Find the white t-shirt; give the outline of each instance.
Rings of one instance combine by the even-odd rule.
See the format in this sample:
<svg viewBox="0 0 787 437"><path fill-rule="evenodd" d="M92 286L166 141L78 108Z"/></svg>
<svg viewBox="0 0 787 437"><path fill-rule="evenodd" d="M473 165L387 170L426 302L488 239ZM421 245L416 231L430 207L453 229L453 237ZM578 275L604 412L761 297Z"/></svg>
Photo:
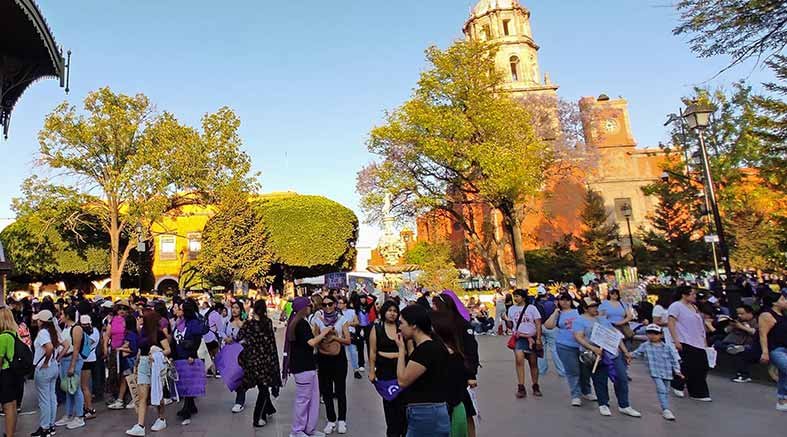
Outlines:
<svg viewBox="0 0 787 437"><path fill-rule="evenodd" d="M666 323L668 320L668 313L667 309L660 305L656 305L653 310L652 315L655 324L657 318L659 323Z"/></svg>
<svg viewBox="0 0 787 437"><path fill-rule="evenodd" d="M94 328L91 334L87 335L87 333L84 333L89 340L90 348L90 352L89 356L85 360L85 362L95 362L97 358L96 355L96 350L99 345L100 334L99 330Z"/></svg>
<svg viewBox="0 0 787 437"><path fill-rule="evenodd" d="M335 330L335 334L338 338L343 339L343 326L348 322L344 317L340 317L334 325ZM321 330L327 327L323 321L322 314L316 314L312 321L312 324L318 327L318 330Z"/></svg>
<svg viewBox="0 0 787 437"><path fill-rule="evenodd" d="M343 324L347 324L351 323L354 318L355 318L356 314L355 310L351 308L348 308L343 311ZM348 326L348 330L351 334L355 332L355 327L353 326Z"/></svg>
<svg viewBox="0 0 787 437"><path fill-rule="evenodd" d="M33 343L34 349L34 355L33 362L38 370L44 365L45 350L44 347L47 343L52 343L51 337L49 331L45 329L40 329ZM56 355L58 351L56 349L50 358L49 365L51 367L53 366L57 367Z"/></svg>
<svg viewBox="0 0 787 437"><path fill-rule="evenodd" d="M512 330L513 329L526 336L536 336L536 328L535 321L542 319L538 310L534 305L521 306L513 305L508 309L508 318L513 324ZM525 312L521 320L521 322L517 329L517 322L519 321L520 313L524 310Z"/></svg>

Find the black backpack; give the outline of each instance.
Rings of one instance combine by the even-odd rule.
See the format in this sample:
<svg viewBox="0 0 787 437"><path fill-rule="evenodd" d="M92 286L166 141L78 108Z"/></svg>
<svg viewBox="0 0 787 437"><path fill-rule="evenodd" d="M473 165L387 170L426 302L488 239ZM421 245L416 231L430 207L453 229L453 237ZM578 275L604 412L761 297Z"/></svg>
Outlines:
<svg viewBox="0 0 787 437"><path fill-rule="evenodd" d="M31 350L18 336L8 332L2 333L4 334L11 335L14 339L14 354L13 358L9 363L9 369L18 377L23 378L28 376L33 373L34 369L33 360L33 354Z"/></svg>

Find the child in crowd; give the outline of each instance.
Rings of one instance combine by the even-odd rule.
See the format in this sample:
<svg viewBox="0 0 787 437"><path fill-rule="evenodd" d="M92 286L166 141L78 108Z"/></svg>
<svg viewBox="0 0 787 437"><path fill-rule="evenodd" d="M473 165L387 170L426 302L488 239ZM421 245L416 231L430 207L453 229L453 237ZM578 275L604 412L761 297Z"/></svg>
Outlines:
<svg viewBox="0 0 787 437"><path fill-rule="evenodd" d="M676 351L664 343L663 338L663 332L661 327L655 324L651 324L646 327L646 332L648 341L640 345L632 354L633 358L644 358L647 360L651 376L656 386L658 397L663 411L662 416L667 420L675 420L675 416L669 408L669 394L670 385L674 375L683 379L680 369L679 357Z"/></svg>

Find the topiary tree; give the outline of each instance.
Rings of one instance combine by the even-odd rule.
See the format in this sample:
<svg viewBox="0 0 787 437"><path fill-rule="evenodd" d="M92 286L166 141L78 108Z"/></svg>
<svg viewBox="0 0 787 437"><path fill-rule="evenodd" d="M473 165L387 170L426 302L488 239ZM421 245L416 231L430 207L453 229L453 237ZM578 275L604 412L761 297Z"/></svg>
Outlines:
<svg viewBox="0 0 787 437"><path fill-rule="evenodd" d="M338 203L321 196L303 195L292 193L264 195L254 204L269 236L269 245L275 263L283 275L287 292L291 293L294 287L294 279L320 275L331 272L351 270L354 266L356 255L355 243L358 235L358 220L354 212Z"/></svg>

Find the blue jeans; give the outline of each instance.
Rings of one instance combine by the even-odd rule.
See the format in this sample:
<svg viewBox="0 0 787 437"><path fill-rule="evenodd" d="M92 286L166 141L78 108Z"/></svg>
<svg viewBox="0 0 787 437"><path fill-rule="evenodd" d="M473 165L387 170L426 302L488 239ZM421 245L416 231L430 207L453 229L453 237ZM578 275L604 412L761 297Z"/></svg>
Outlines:
<svg viewBox="0 0 787 437"><path fill-rule="evenodd" d="M614 388L618 403L620 408L626 408L630 406L628 392L629 392L628 383L627 368L623 356L620 352L614 360L614 364L617 376L614 384ZM609 406L609 400L608 382L609 374L607 366L599 364L597 370L592 376L593 383L599 406Z"/></svg>
<svg viewBox="0 0 787 437"><path fill-rule="evenodd" d="M660 403L661 409L664 410L669 409L669 392L671 380L661 378L657 378L653 377L653 380L656 386L657 395Z"/></svg>
<svg viewBox="0 0 787 437"><path fill-rule="evenodd" d="M778 370L777 397L780 400L787 400L787 348L781 347L769 352L770 361Z"/></svg>
<svg viewBox="0 0 787 437"><path fill-rule="evenodd" d="M82 417L84 416L84 396L82 391L81 384L77 384L77 391L73 394L65 393L65 413L67 416ZM63 380L67 375L72 360L72 356L66 356L61 360L60 367L60 376ZM78 354L76 363L74 367L74 373L79 379L82 369L84 360Z"/></svg>
<svg viewBox="0 0 787 437"><path fill-rule="evenodd" d="M430 403L428 404L412 404L407 406L407 432L406 437L450 437L450 421L447 406L445 403L434 404Z"/></svg>
<svg viewBox="0 0 787 437"><path fill-rule="evenodd" d="M54 358L50 362L48 367L44 368L36 368L34 378L40 412L40 427L44 429L48 429L54 426L54 422L56 421L57 407L56 382L58 377L58 366Z"/></svg>
<svg viewBox="0 0 787 437"><path fill-rule="evenodd" d="M579 349L559 344L556 344L556 350L560 361L563 365L564 371L571 395L572 399L578 398L582 395L588 395L591 393L590 380L590 370L579 362Z"/></svg>
<svg viewBox="0 0 787 437"><path fill-rule="evenodd" d="M347 350L350 360L351 366L353 370L357 370L359 368L358 357L358 349L356 344L351 344L347 346L345 346Z"/></svg>
<svg viewBox="0 0 787 437"><path fill-rule="evenodd" d="M538 358L538 367L540 375L545 375L549 369L547 357L551 354L558 375L562 377L565 376L565 369L556 350L556 343L555 339L556 333L556 329L549 329L543 328L542 333L543 345L545 349L543 358Z"/></svg>

